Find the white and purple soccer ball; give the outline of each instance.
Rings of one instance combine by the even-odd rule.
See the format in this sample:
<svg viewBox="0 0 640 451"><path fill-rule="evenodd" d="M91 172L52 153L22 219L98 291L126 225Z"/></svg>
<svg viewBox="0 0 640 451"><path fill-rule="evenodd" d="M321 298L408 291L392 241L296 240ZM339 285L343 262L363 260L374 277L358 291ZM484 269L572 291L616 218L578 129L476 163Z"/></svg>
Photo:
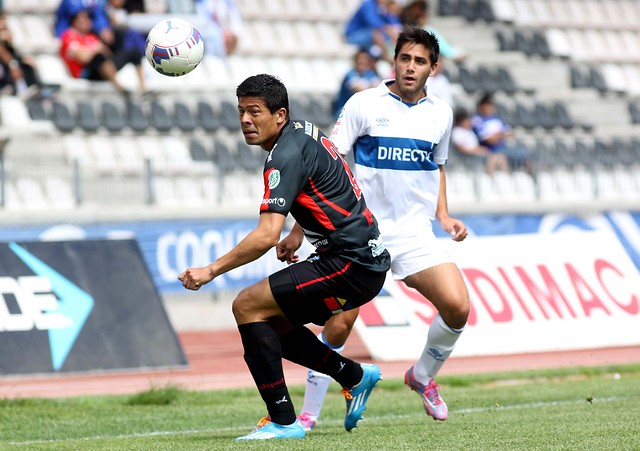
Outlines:
<svg viewBox="0 0 640 451"><path fill-rule="evenodd" d="M181 76L189 73L195 69L202 60L204 52L204 43L201 35L197 28L185 20L176 18L169 18L158 23L149 31L146 41L145 55L148 61L155 70L161 74L168 76Z"/></svg>

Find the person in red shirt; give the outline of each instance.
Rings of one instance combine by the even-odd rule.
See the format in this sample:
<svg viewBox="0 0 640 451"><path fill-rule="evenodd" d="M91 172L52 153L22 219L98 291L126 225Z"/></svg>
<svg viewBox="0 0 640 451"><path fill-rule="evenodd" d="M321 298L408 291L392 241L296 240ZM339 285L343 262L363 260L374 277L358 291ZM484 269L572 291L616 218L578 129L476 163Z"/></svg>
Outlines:
<svg viewBox="0 0 640 451"><path fill-rule="evenodd" d="M92 32L92 20L88 10L80 10L71 18L71 26L61 36L60 56L66 63L72 77L93 80L101 80L110 81L121 94L128 96L128 91L121 85L116 76L118 71L127 64L134 64L138 75L140 88L143 94L146 90L144 76L141 64L142 60L137 52L125 50L113 54L97 35Z"/></svg>

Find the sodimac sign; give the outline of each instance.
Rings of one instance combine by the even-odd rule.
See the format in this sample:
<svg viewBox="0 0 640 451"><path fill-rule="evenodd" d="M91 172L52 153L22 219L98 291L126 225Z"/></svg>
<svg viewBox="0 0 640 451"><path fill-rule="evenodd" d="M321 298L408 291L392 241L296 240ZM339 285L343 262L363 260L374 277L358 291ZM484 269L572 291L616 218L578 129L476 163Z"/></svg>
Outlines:
<svg viewBox="0 0 640 451"><path fill-rule="evenodd" d="M463 274L470 294L471 308L468 324L457 345L454 355L465 356L592 348L640 344L640 274L615 235L604 231L583 232L573 230L569 232L491 237L473 237L462 243L450 243L449 248ZM383 291L374 301L362 308L356 327L373 357L382 360L416 359L422 351L430 324L437 312L430 302L402 283L394 281L389 274Z"/></svg>

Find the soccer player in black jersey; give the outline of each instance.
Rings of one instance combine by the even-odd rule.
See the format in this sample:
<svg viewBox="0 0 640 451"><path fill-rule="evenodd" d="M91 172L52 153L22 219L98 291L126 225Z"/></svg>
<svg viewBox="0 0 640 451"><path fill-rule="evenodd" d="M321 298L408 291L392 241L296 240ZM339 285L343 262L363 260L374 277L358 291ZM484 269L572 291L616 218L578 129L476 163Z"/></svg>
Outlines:
<svg viewBox="0 0 640 451"><path fill-rule="evenodd" d="M348 166L327 137L311 122L290 120L288 112L289 105L286 87L272 75L260 74L246 79L236 90L241 127L246 143L259 146L267 152L264 170L265 193L260 206L260 219L256 229L250 233L232 250L206 267L186 269L179 277L186 289L196 290L221 274L257 259L276 245L278 259L294 264L241 291L233 302L233 313L242 339L245 360L267 408L268 416L260 421L254 431L238 439L302 438L306 434L296 419L296 414L284 378L282 358L329 375L342 385L347 404L345 427L349 432L361 418L369 395L381 377L377 365L360 364L338 354L321 342L305 324L312 323L322 325L333 315L359 307L376 296L381 288L390 265L390 257L381 240L376 220L367 207L363 196ZM306 260L299 262L296 253L305 237L315 246L316 252ZM290 212L296 222L288 236L280 240L286 217Z"/></svg>

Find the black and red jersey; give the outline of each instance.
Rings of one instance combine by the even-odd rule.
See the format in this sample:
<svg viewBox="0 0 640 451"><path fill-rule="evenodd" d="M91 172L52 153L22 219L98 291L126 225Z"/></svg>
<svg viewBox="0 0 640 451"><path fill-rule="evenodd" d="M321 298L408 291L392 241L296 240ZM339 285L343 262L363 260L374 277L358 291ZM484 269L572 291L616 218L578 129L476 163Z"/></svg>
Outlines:
<svg viewBox="0 0 640 451"><path fill-rule="evenodd" d="M368 208L360 189L347 164L327 136L311 123L304 121L289 121L283 128L279 137L266 159L264 170L265 193L260 208L260 212L274 212L286 215L290 212L318 253L335 253L374 270L383 272L389 270L390 258L383 245L376 220Z"/></svg>

